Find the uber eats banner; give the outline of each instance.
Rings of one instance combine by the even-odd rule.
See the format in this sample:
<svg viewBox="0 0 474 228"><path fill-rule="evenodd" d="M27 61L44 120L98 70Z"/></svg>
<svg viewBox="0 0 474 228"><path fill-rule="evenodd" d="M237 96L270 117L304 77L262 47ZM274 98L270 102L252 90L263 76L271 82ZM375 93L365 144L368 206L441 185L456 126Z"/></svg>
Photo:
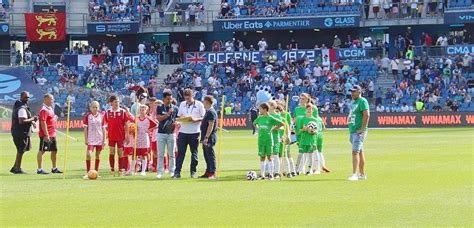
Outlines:
<svg viewBox="0 0 474 228"><path fill-rule="evenodd" d="M316 17L290 17L268 18L256 18L234 19L218 19L213 21L213 27L214 31L244 31L267 30L275 30L298 29L330 28L359 27L359 15L348 15L346 16L338 16Z"/></svg>

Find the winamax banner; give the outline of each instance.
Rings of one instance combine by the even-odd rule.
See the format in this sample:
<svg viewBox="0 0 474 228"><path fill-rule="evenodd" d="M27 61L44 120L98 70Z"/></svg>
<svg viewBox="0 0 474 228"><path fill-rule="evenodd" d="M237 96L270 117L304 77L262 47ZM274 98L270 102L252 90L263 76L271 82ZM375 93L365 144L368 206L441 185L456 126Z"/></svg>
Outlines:
<svg viewBox="0 0 474 228"><path fill-rule="evenodd" d="M61 41L65 39L66 35L66 13L24 13L25 17L26 33L28 41L39 41L43 42L54 41Z"/></svg>
<svg viewBox="0 0 474 228"><path fill-rule="evenodd" d="M444 14L444 23L447 24L457 24L474 23L474 10L473 12L471 8L470 10L449 11L446 11Z"/></svg>
<svg viewBox="0 0 474 228"><path fill-rule="evenodd" d="M474 126L474 112L450 112L430 113L371 113L369 124L369 128L419 128L442 127L470 127ZM224 129L233 130L251 129L252 125L251 121L248 115L224 115L223 125ZM339 114L323 114L322 119L327 128L347 128L348 119L347 115ZM82 118L73 118L70 122L70 130L82 130L83 128ZM10 120L0 120L0 131L9 132L11 125ZM58 129L66 129L66 120L60 119L57 123Z"/></svg>

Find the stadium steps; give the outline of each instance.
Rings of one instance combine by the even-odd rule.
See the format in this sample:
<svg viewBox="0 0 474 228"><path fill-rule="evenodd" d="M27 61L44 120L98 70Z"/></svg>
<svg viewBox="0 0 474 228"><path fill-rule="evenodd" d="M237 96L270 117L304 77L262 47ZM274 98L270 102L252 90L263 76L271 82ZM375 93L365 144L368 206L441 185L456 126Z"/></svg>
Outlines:
<svg viewBox="0 0 474 228"><path fill-rule="evenodd" d="M384 77L383 73L378 73L375 83L376 87L375 89L377 90L381 87L383 91L386 91L387 88L391 88L395 79L391 73L388 74L387 77Z"/></svg>
<svg viewBox="0 0 474 228"><path fill-rule="evenodd" d="M214 12L214 16L215 18L218 14L219 15L221 7L221 1L211 0L205 0L203 1L204 9L207 11L212 11Z"/></svg>
<svg viewBox="0 0 474 228"><path fill-rule="evenodd" d="M158 85L160 86L164 84L164 80L168 74L171 75L174 71L176 69L183 66L180 64L161 64L159 68L159 70L157 80Z"/></svg>
<svg viewBox="0 0 474 228"><path fill-rule="evenodd" d="M68 8L68 12L73 13L68 15L69 19L68 17L69 24L68 26L69 30L74 30L74 32L82 33L87 32L83 30L87 27L83 22L88 20L88 14L84 14L88 12L89 5L88 7L88 1L70 1L69 4Z"/></svg>
<svg viewBox="0 0 474 228"><path fill-rule="evenodd" d="M30 12L31 6L32 6L32 2L29 0L15 0L12 9L14 13L21 13ZM19 16L18 19L20 18ZM17 19L16 17L15 20ZM23 21L24 23L24 18Z"/></svg>

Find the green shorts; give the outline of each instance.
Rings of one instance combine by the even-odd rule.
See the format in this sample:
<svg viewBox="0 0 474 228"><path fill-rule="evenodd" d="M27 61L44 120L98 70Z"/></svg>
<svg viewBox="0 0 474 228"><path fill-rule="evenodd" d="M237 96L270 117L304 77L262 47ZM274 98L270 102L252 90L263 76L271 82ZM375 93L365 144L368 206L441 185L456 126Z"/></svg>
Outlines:
<svg viewBox="0 0 474 228"><path fill-rule="evenodd" d="M261 157L267 157L272 155L272 145L270 144L266 144L260 145L259 143L258 148L258 156Z"/></svg>
<svg viewBox="0 0 474 228"><path fill-rule="evenodd" d="M274 141L274 144L272 148L272 153L273 155L277 155L281 154L282 149L281 147L282 143L279 142L275 143Z"/></svg>
<svg viewBox="0 0 474 228"><path fill-rule="evenodd" d="M323 151L323 138L322 136L318 136L317 139L316 144L318 151L318 152L322 153Z"/></svg>
<svg viewBox="0 0 474 228"><path fill-rule="evenodd" d="M299 148L299 153L313 153L314 151L314 145L300 145Z"/></svg>

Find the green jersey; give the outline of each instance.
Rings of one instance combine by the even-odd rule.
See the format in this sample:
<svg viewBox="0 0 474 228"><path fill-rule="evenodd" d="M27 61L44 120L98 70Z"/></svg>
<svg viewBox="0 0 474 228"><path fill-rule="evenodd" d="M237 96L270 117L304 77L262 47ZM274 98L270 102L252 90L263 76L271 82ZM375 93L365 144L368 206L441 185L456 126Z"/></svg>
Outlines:
<svg viewBox="0 0 474 228"><path fill-rule="evenodd" d="M295 131L296 135L299 135L299 130L304 126L302 126L298 124L298 120L302 119L302 118L306 117L306 107L302 106L299 106L295 108L294 115L295 120L294 120L296 124L295 125ZM317 107L315 106L313 106L313 117L317 117L319 116Z"/></svg>
<svg viewBox="0 0 474 228"><path fill-rule="evenodd" d="M310 134L309 132L303 131L305 132L300 132L300 139L299 141L300 145L308 145L310 146L315 145L316 141L316 138L317 134ZM313 117L303 117L303 118L299 120L300 127L301 126L302 126L301 128L308 125L308 123L312 122L316 122L317 124L317 118Z"/></svg>
<svg viewBox="0 0 474 228"><path fill-rule="evenodd" d="M350 133L354 133L362 127L363 113L363 111L368 110L369 110L369 106L368 102L365 98L361 97L359 99L355 100L353 100L351 109L348 118L348 124Z"/></svg>
<svg viewBox="0 0 474 228"><path fill-rule="evenodd" d="M322 131L325 130L326 127L325 126L323 121L321 117L317 116L319 117L316 117L316 121L317 119L316 123L318 128L318 135L322 134Z"/></svg>
<svg viewBox="0 0 474 228"><path fill-rule="evenodd" d="M258 126L258 144L261 145L273 145L273 140L271 131L274 126L279 125L284 123L282 121L271 116L266 116L260 115L254 120L253 124Z"/></svg>
<svg viewBox="0 0 474 228"><path fill-rule="evenodd" d="M280 114L286 126L284 127L288 126L288 130L289 128L291 132L291 117L289 113L285 112L281 112ZM282 135L283 137L285 134L285 129L283 129L282 131L281 129ZM291 133L286 133L289 134Z"/></svg>
<svg viewBox="0 0 474 228"><path fill-rule="evenodd" d="M279 129L278 129L272 132L272 135L274 144L277 143L281 142L282 138L284 134L283 131L285 130L282 130L283 128ZM281 115L277 113L274 113L269 115L280 121L284 123L284 120Z"/></svg>

